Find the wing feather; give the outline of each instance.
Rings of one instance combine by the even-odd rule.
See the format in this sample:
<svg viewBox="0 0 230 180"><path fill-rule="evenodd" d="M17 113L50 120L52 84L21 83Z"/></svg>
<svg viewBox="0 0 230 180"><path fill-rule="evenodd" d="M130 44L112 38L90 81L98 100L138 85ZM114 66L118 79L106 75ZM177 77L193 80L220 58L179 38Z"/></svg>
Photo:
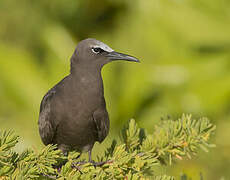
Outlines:
<svg viewBox="0 0 230 180"><path fill-rule="evenodd" d="M56 90L52 89L43 97L40 107L40 113L38 122L39 128L39 132L42 140L45 145L52 144L55 132L55 128L53 126L51 122L51 101L55 93L55 91Z"/></svg>
<svg viewBox="0 0 230 180"><path fill-rule="evenodd" d="M110 127L109 121L109 117L107 111L103 109L104 110L98 110L93 113L93 117L96 128L97 134L97 140L101 143L105 138L108 134L109 130L109 125Z"/></svg>

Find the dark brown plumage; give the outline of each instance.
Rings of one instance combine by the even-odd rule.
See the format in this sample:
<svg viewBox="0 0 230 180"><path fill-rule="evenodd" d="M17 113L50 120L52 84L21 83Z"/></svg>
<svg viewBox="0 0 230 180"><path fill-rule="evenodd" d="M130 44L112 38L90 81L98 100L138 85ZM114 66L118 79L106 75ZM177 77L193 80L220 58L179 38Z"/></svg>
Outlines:
<svg viewBox="0 0 230 180"><path fill-rule="evenodd" d="M134 57L113 51L110 47L99 41L94 39L87 39L80 42L77 47L71 58L71 69L70 74L49 90L42 100L40 108L40 113L38 122L40 135L42 140L45 145L52 144L57 144L59 149L60 149L65 153L71 150L76 150L80 152L85 151L89 151L89 159L91 162L91 151L95 142L97 141L102 142L108 134L109 130L109 118L104 97L103 81L101 75L101 68L106 64L114 60L123 60L140 62Z"/></svg>

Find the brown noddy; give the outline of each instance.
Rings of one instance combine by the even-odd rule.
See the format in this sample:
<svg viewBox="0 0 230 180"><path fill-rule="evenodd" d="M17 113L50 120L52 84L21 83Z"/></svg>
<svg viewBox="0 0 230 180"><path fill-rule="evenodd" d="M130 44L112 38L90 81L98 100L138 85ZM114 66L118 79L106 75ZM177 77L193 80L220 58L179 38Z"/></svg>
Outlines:
<svg viewBox="0 0 230 180"><path fill-rule="evenodd" d="M91 156L91 151L95 142L97 141L101 143L108 134L110 125L108 113L106 109L106 104L104 96L103 79L102 81L101 70L104 65L115 60L124 60L128 61L139 62L139 60L132 56L117 52L112 49L107 45L95 39L89 38L79 42L71 58L71 65L70 74L63 79L46 93L42 100L40 107L40 111L38 123L39 125L39 131L42 141L45 145L52 144L57 144L58 148L64 153L68 153L68 151L75 150L80 152L87 151L89 152L89 161L92 161Z"/></svg>

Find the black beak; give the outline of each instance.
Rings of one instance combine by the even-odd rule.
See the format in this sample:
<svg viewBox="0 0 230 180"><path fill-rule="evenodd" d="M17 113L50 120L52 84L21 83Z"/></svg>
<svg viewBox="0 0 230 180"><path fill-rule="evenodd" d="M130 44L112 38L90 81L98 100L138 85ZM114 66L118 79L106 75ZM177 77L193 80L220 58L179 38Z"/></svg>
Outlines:
<svg viewBox="0 0 230 180"><path fill-rule="evenodd" d="M114 51L110 52L107 52L109 53L105 56L109 58L109 60L123 60L136 62L140 62L138 59L132 56L125 54Z"/></svg>

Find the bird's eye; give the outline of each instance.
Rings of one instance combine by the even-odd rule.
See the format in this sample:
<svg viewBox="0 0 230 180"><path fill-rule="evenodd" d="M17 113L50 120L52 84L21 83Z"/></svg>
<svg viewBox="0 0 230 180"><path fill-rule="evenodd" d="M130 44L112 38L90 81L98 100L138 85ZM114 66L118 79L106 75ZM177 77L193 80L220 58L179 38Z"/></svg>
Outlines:
<svg viewBox="0 0 230 180"><path fill-rule="evenodd" d="M98 48L92 48L92 52L96 54L102 53L104 50L100 48L96 47Z"/></svg>

